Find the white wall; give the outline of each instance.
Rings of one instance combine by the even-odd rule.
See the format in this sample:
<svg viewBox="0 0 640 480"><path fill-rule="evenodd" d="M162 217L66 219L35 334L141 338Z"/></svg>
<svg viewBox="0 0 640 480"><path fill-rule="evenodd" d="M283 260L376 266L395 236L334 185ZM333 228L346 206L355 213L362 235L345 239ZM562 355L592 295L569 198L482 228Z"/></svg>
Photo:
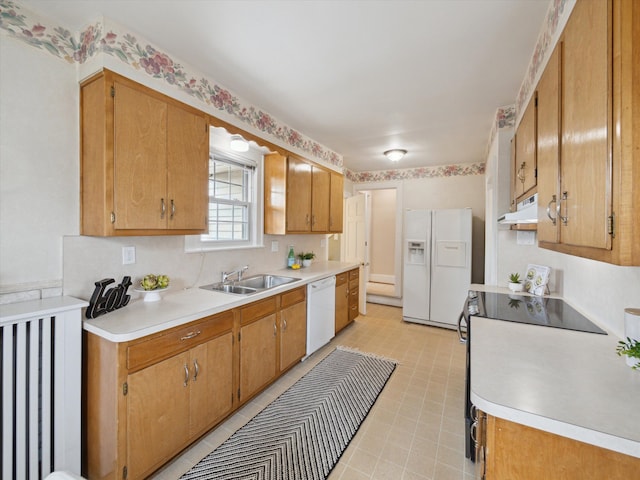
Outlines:
<svg viewBox="0 0 640 480"><path fill-rule="evenodd" d="M79 226L78 89L74 67L44 51L32 48L8 36L2 36L0 46L0 292L30 291L20 298L37 298L60 294L62 283L62 239L64 235L77 234Z"/></svg>

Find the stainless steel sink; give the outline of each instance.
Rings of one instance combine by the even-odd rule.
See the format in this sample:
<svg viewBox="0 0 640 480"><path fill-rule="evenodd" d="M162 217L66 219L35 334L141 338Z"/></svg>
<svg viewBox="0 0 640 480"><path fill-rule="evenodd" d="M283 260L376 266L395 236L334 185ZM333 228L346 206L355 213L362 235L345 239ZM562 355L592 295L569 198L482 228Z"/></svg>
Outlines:
<svg viewBox="0 0 640 480"><path fill-rule="evenodd" d="M290 283L300 279L291 277L274 275L262 274L264 275L256 275L233 283L237 285L251 288L262 289L267 289Z"/></svg>
<svg viewBox="0 0 640 480"><path fill-rule="evenodd" d="M241 295L250 295L282 285L296 281L301 279L292 277L265 274L257 275L238 281L225 283L221 282L199 287L203 289Z"/></svg>

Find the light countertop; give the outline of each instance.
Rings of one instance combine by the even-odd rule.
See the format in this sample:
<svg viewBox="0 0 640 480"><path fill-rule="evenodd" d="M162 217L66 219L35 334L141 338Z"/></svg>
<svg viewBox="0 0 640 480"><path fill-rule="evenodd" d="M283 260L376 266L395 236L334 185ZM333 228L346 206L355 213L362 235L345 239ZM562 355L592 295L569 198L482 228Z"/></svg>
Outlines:
<svg viewBox="0 0 640 480"><path fill-rule="evenodd" d="M640 373L627 366L624 358L616 355L617 338L614 334L603 335L472 317L471 352L471 401L481 410L494 416L618 452L640 458Z"/></svg>
<svg viewBox="0 0 640 480"><path fill-rule="evenodd" d="M113 342L126 342L167 329L287 291L320 279L356 268L359 264L329 261L327 262L315 262L309 267L296 270L288 269L275 270L261 273L282 275L301 279L294 282L254 294L245 296L204 290L198 287L177 291L171 289L161 293L161 300L154 302L144 302L142 298L133 300L126 306L93 319L87 319L82 323L85 330Z"/></svg>

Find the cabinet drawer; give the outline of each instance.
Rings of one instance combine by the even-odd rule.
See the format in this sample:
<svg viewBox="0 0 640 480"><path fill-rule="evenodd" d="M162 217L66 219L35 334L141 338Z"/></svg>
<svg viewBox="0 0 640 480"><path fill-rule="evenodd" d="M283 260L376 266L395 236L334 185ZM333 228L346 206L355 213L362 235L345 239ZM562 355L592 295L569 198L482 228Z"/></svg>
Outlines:
<svg viewBox="0 0 640 480"><path fill-rule="evenodd" d="M184 326L176 328L144 341L130 345L127 349L127 369L131 372L186 350L233 329L233 311L227 311Z"/></svg>
<svg viewBox="0 0 640 480"><path fill-rule="evenodd" d="M349 289L351 293L356 292L356 294L358 293L359 289L359 280L357 279L353 280L350 280L349 283Z"/></svg>
<svg viewBox="0 0 640 480"><path fill-rule="evenodd" d="M348 272L344 272L340 274L337 274L336 277L336 286L339 286L347 282L348 276Z"/></svg>
<svg viewBox="0 0 640 480"><path fill-rule="evenodd" d="M357 268L352 270L351 270L348 272L349 276L349 280L359 279L359 269Z"/></svg>
<svg viewBox="0 0 640 480"><path fill-rule="evenodd" d="M248 323L276 312L276 295L250 304L240 308L240 319L242 326Z"/></svg>
<svg viewBox="0 0 640 480"><path fill-rule="evenodd" d="M299 288L292 290L281 295L281 308L286 308L292 305L305 301L306 297L306 287L299 287Z"/></svg>

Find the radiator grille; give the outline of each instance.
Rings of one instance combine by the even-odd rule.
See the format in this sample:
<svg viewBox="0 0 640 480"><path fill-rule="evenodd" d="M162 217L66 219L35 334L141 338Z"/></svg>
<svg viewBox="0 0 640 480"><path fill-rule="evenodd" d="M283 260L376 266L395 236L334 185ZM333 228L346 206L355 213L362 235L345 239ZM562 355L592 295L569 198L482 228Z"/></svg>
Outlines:
<svg viewBox="0 0 640 480"><path fill-rule="evenodd" d="M41 480L54 470L65 469L79 473L81 329L80 309L71 315L67 313L40 315L7 322L3 317L0 328L0 374L2 381L2 403L0 411L1 451L0 477L4 480Z"/></svg>

